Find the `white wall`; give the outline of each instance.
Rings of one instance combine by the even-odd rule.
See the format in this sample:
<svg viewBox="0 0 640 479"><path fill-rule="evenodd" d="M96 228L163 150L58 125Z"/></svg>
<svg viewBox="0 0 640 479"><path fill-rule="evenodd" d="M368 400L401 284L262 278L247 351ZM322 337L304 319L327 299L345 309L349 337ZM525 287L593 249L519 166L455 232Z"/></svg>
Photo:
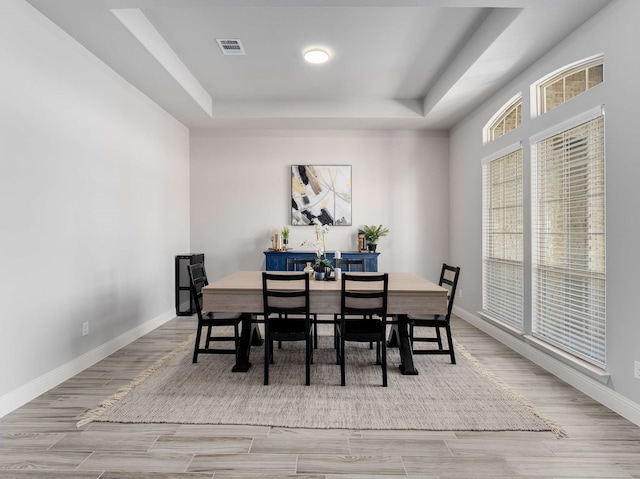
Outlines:
<svg viewBox="0 0 640 479"><path fill-rule="evenodd" d="M482 307L481 220L481 158L524 138L526 231L530 231L528 208L530 204L530 159L528 137L600 104L605 104L606 163L607 285L607 370L611 376L609 388L640 405L640 382L633 377L633 360L640 360L640 322L636 319L640 306L640 256L637 251L640 226L637 213L640 209L640 163L637 153L640 149L640 137L637 133L640 115L640 90L636 82L640 75L640 65L630 51L631 46L640 44L640 31L636 22L640 15L640 2L629 0L617 0L604 9L455 128L450 137L451 217L451 260L462 267L461 286L465 294L455 302L466 311L475 315ZM481 130L490 117L510 98L519 91L523 92L524 113L529 111L529 86L546 74L572 62L604 52L605 82L537 119L531 120L528 114L523 115L523 125L487 146L482 145ZM526 259L525 279L529 280L530 262ZM531 243L526 243L525 255L528 259Z"/></svg>
<svg viewBox="0 0 640 479"><path fill-rule="evenodd" d="M23 0L0 0L0 218L0 416L51 386L47 374L61 381L99 358L94 352L149 322L173 318L173 256L189 249L189 132ZM90 321L90 335L82 337L82 322Z"/></svg>
<svg viewBox="0 0 640 479"><path fill-rule="evenodd" d="M348 131L191 131L191 244L193 252L205 252L208 274L214 279L236 270L264 269L264 252L270 245L270 237L274 229L290 223L291 164L352 164L353 226L332 227L328 237L327 250L353 251L357 249L357 229L364 224L384 224L390 228L390 234L379 241L379 271L412 271L437 281L441 264L448 257L448 134L423 132ZM313 238L313 227L292 227L290 244L296 249L308 249L299 246L302 241Z"/></svg>

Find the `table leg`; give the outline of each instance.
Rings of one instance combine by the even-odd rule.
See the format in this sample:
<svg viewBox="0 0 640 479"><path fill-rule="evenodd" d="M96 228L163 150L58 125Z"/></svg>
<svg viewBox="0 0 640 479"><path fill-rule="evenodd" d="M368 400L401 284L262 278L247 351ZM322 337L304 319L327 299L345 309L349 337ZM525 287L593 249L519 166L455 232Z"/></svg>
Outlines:
<svg viewBox="0 0 640 479"><path fill-rule="evenodd" d="M419 373L415 367L413 361L413 356L410 338L408 328L408 319L407 315L398 315L398 323L392 326L387 345L390 347L399 347L400 357L401 363L399 367L403 375L418 375Z"/></svg>
<svg viewBox="0 0 640 479"><path fill-rule="evenodd" d="M252 364L249 361L251 345L258 346L263 344L260 332L256 324L252 320L252 314L248 313L243 313L242 322L242 328L241 332L240 343L238 346L238 353L236 359L236 363L232 369L233 372L247 372Z"/></svg>

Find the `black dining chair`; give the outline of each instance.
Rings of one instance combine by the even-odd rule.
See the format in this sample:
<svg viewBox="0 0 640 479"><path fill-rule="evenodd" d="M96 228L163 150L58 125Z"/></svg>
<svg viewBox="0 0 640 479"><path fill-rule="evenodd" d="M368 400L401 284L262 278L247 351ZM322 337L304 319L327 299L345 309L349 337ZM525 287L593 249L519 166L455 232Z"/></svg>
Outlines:
<svg viewBox="0 0 640 479"><path fill-rule="evenodd" d="M203 311L203 301L202 288L208 284L208 281L204 263L198 263L187 266L190 283L190 288L198 319L196 338L192 363L197 363L198 353L211 354L237 354L240 341L239 325L243 318L243 314L239 313L222 313ZM232 326L234 331L234 336L213 336L213 327L224 327ZM209 348L212 341L219 342L234 342L234 348ZM207 329L204 348L200 346L203 327Z"/></svg>
<svg viewBox="0 0 640 479"><path fill-rule="evenodd" d="M456 364L454 348L450 324L450 320L456 292L460 271L460 267L449 266L445 262L442 266L439 285L449 289L448 298L448 306L446 315L408 315L409 325L409 334L414 355L441 355L449 355L452 364ZM415 337L415 327L432 328L435 330L435 337ZM429 342L438 344L438 349L413 349L414 342ZM445 329L447 335L448 349L443 349L443 344L441 332L441 328Z"/></svg>
<svg viewBox="0 0 640 479"><path fill-rule="evenodd" d="M359 258L361 259L347 259L341 258L336 260L335 259L336 268L341 268L341 272L367 272L365 259ZM373 343L370 343L370 349L373 349ZM334 319L337 324L337 314Z"/></svg>
<svg viewBox="0 0 640 479"><path fill-rule="evenodd" d="M339 347L337 353L337 358L341 368L341 385L346 386L346 350L345 345L347 341L359 342L376 343L376 364L382 365L383 387L387 387L387 362L386 339L388 284L388 273L367 275L344 273L342 277L341 308L338 325Z"/></svg>
<svg viewBox="0 0 640 479"><path fill-rule="evenodd" d="M273 362L273 341L305 341L306 385L310 385L310 368L313 356L312 340L313 334L312 323L309 308L309 277L306 273L294 274L282 274L262 272L262 281L264 324L265 333L264 342L265 359L264 364L264 384L269 385L269 367Z"/></svg>
<svg viewBox="0 0 640 479"><path fill-rule="evenodd" d="M306 259L292 258L286 258L286 263L285 265L286 271L303 271L307 264L307 263L312 264L313 262ZM317 349L318 345L318 317L315 313L310 315L313 323L314 333L313 339L314 343L314 349ZM281 348L281 343L279 343L278 347Z"/></svg>

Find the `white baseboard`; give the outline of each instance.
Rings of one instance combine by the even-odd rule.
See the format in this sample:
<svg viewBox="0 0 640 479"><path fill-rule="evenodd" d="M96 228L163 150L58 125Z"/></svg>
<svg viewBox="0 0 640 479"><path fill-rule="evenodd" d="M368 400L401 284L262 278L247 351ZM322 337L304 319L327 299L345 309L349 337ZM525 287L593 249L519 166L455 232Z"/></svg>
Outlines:
<svg viewBox="0 0 640 479"><path fill-rule="evenodd" d="M482 319L478 316L454 305L453 311L457 316L493 337L508 347L546 370L582 392L640 427L640 405L625 397L596 380L545 353Z"/></svg>
<svg viewBox="0 0 640 479"><path fill-rule="evenodd" d="M142 324L82 355L68 362L8 393L0 397L0 418L11 412L98 362L175 317L175 310L172 309Z"/></svg>

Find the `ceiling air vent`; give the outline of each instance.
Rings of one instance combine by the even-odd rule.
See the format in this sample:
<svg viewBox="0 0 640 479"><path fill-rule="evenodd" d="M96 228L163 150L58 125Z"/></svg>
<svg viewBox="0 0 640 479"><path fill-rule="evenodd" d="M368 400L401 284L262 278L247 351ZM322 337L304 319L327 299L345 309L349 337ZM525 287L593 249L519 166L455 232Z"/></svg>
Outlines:
<svg viewBox="0 0 640 479"><path fill-rule="evenodd" d="M245 55L244 49L239 39L216 39L217 42L224 55Z"/></svg>

